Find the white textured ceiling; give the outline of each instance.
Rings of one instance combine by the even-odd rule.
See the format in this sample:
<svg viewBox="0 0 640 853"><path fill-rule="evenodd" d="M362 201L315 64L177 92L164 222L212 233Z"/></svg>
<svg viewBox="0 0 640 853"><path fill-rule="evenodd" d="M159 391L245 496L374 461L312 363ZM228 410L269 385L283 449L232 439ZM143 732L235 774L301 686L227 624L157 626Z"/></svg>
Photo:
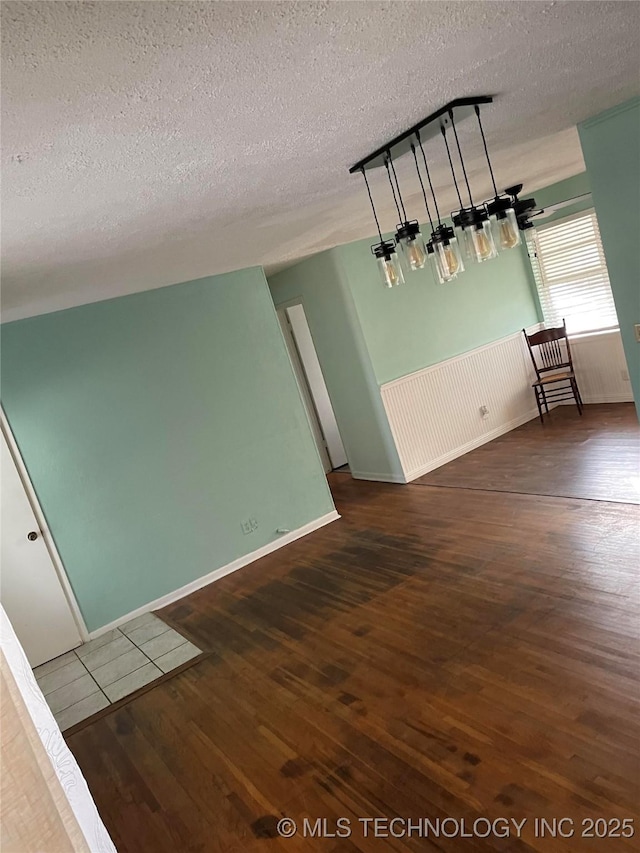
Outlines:
<svg viewBox="0 0 640 853"><path fill-rule="evenodd" d="M483 115L500 187L521 180L530 191L584 169L575 123L639 91L640 3L628 2L224 2L3 2L2 6L3 316L4 321L257 264L274 268L336 244L374 234L361 177L347 174L350 164L454 97L487 93L497 97ZM459 127L477 195L488 196L489 187L472 121ZM441 144L428 146L444 209L456 207ZM391 229L397 218L383 184L374 177L373 188L385 228ZM415 191L412 163L398 164L407 197ZM410 212L424 218L417 199Z"/></svg>

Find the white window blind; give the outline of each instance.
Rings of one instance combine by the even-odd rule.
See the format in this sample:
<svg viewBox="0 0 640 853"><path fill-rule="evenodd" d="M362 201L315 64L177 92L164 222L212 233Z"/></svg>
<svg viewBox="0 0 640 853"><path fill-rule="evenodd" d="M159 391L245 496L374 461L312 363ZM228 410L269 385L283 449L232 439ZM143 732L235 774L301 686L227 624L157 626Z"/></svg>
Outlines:
<svg viewBox="0 0 640 853"><path fill-rule="evenodd" d="M575 334L616 328L618 323L595 211L591 210L549 224L536 227L528 236L528 247L546 326L559 326L566 318L568 333Z"/></svg>

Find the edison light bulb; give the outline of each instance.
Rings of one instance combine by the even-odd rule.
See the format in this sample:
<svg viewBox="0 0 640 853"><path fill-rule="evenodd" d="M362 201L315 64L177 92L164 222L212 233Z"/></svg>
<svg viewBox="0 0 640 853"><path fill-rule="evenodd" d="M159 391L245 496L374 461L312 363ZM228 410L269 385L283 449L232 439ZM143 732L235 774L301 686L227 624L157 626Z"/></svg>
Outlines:
<svg viewBox="0 0 640 853"><path fill-rule="evenodd" d="M400 254L402 265L402 269L404 274L421 269L425 266L426 260L426 249L423 237L417 220L404 222L400 224L395 235L395 240L400 250Z"/></svg>
<svg viewBox="0 0 640 853"><path fill-rule="evenodd" d="M499 220L499 243L502 248L507 249L515 247L519 241L519 235L516 229L515 231L512 224L508 219Z"/></svg>
<svg viewBox="0 0 640 853"><path fill-rule="evenodd" d="M391 288L404 283L404 276L398 261L398 257L395 250L395 242L390 240L384 241L371 247L371 251L376 256L379 275L382 283L386 288Z"/></svg>
<svg viewBox="0 0 640 853"><path fill-rule="evenodd" d="M384 260L384 271L386 280L389 287L392 287L398 284L398 276L395 264L389 260Z"/></svg>
<svg viewBox="0 0 640 853"><path fill-rule="evenodd" d="M412 269L420 268L424 266L426 259L425 254L417 241L411 241L406 248L408 261Z"/></svg>
<svg viewBox="0 0 640 853"><path fill-rule="evenodd" d="M512 207L507 209L498 210L493 225L493 233L494 239L499 248L505 250L513 248L521 243L520 231L514 209Z"/></svg>
<svg viewBox="0 0 640 853"><path fill-rule="evenodd" d="M479 231L474 231L473 236L474 248L479 260L485 260L491 257L493 253L493 249L489 240L483 230Z"/></svg>
<svg viewBox="0 0 640 853"><path fill-rule="evenodd" d="M452 249L450 245L446 245L443 250L443 254L448 274L454 276L458 272L460 264L456 252Z"/></svg>

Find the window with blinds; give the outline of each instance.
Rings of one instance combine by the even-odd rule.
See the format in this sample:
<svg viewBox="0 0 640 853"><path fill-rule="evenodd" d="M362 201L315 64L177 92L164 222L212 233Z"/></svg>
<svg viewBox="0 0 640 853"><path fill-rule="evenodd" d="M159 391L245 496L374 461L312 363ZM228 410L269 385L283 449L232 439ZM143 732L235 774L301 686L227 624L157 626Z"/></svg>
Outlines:
<svg viewBox="0 0 640 853"><path fill-rule="evenodd" d="M545 225L541 225L529 232L527 241L535 279L546 325L557 326L566 318L568 333L575 334L618 328L618 323L595 211L591 210Z"/></svg>

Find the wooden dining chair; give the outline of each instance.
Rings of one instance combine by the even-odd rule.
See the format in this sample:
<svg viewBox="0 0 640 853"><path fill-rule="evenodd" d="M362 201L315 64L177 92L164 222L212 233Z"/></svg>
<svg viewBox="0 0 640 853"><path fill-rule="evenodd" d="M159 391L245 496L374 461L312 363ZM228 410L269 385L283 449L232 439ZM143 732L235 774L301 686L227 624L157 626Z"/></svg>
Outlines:
<svg viewBox="0 0 640 853"><path fill-rule="evenodd" d="M569 341L566 329L565 319L561 327L545 329L530 335L523 329L537 378L532 385L534 392L541 422L544 423L543 406L547 414L549 413L549 403L569 399L574 399L580 415L582 415L583 404L574 371Z"/></svg>

